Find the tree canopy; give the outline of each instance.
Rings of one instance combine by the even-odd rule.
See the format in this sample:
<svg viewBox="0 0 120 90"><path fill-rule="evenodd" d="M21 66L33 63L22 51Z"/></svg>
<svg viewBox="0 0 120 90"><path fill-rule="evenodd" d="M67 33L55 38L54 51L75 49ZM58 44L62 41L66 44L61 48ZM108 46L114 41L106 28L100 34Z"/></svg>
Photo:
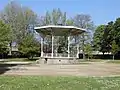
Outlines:
<svg viewBox="0 0 120 90"><path fill-rule="evenodd" d="M38 43L33 34L29 34L27 35L22 39L21 43L20 43L18 48L20 52L26 55L27 55L28 58L33 57L37 52L38 54L40 50L40 46L39 41Z"/></svg>
<svg viewBox="0 0 120 90"><path fill-rule="evenodd" d="M39 51L40 47L38 40L36 38L36 33L34 30L34 26L53 25L70 25L75 26L86 29L87 31L87 33L85 33L79 36L76 36L80 38L78 41L80 41L79 46L83 51L83 53L84 55L87 50L87 49L91 51L90 47L91 48L95 51L99 51L104 53L103 54L106 52L111 52L115 55L116 54L120 51L120 18L118 18L114 21L111 21L109 22L105 25L100 25L95 29L95 25L94 24L92 20L92 17L88 14L78 14L72 17L68 17L66 12L61 11L58 7L58 9L54 9L51 11L46 11L45 15L38 15L31 9L27 7L20 5L18 2L14 1L10 1L0 13L0 53L3 53L8 51L8 46L11 46L13 42L16 42L20 52L27 54L33 52ZM62 37L60 37L54 38L55 43L57 43L57 47L55 47L58 52L67 52L67 40L65 35ZM51 37L49 35L48 38L45 39L45 45L50 44ZM77 37L73 37L72 36L71 41L75 39ZM95 30L95 32L94 33L94 28ZM62 47L65 46L64 48Z"/></svg>
<svg viewBox="0 0 120 90"><path fill-rule="evenodd" d="M101 50L101 46L102 42L100 41L102 41L105 28L105 25L101 25L97 27L94 34L93 41L94 45L94 49L100 51Z"/></svg>
<svg viewBox="0 0 120 90"><path fill-rule="evenodd" d="M113 54L115 54L119 51L120 45L119 41L120 43L120 36L119 38L120 34L120 27L119 29L120 25L120 18L117 18L114 22L112 21L108 22L108 24L106 25L101 25L96 28L93 39L94 44L94 48L95 50L103 52L103 54L106 52L113 52L111 53L115 52L117 52ZM116 49L117 47L117 51Z"/></svg>
<svg viewBox="0 0 120 90"><path fill-rule="evenodd" d="M11 39L11 30L10 26L6 24L2 21L0 19L0 54L7 53L9 51L9 47L8 46Z"/></svg>
<svg viewBox="0 0 120 90"><path fill-rule="evenodd" d="M17 46L23 45L21 44L27 39L25 38L30 39L27 41L30 41L32 37L29 36L29 34L33 34L35 35L34 29L33 29L35 25L36 23L37 25L37 16L30 8L23 6L21 6L18 2L14 1L12 1L8 3L5 8L1 11L0 15L0 19L3 21L5 22L3 23L9 24L9 25L11 28L11 34L10 32L11 38L9 43L10 49L9 49L11 53L12 48L12 43L14 43L15 41L16 45ZM26 50L26 52L27 53L32 49L30 48L27 49L31 49L30 50ZM30 43L25 43L27 44L24 48L26 49L26 46L29 44L32 44ZM25 52L21 52L24 53L25 55ZM29 38L26 37L31 37ZM34 50L34 47L33 48Z"/></svg>
<svg viewBox="0 0 120 90"><path fill-rule="evenodd" d="M111 48L111 52L113 55L113 61L114 59L115 54L119 51L119 48L115 41L116 40L113 40Z"/></svg>
<svg viewBox="0 0 120 90"><path fill-rule="evenodd" d="M22 6L18 3L15 1L10 1L12 2L8 3L1 13L0 18L1 16L1 18L5 23L10 25L11 26L12 34L13 38L12 36L12 42L16 42L19 43L22 39L23 38L24 38L29 31L30 27L35 25L37 23L36 19L37 21L37 15L30 9L26 7Z"/></svg>

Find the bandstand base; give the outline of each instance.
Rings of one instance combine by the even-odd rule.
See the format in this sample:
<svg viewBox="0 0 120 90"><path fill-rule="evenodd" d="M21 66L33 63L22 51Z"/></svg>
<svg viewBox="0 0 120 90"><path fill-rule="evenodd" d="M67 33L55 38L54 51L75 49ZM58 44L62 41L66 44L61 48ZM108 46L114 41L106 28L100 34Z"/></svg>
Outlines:
<svg viewBox="0 0 120 90"><path fill-rule="evenodd" d="M42 57L39 59L39 63L42 64L74 64L79 62L79 60L75 57Z"/></svg>

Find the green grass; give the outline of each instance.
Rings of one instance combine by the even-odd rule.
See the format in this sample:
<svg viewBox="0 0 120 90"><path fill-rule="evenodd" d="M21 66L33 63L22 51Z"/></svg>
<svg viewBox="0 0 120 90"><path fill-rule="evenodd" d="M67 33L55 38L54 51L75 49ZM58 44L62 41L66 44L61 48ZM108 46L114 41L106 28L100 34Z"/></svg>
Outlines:
<svg viewBox="0 0 120 90"><path fill-rule="evenodd" d="M103 77L105 78L101 77L102 78L98 77L71 77L73 76L69 77L62 77L58 76L60 77L55 76L57 77L43 76L1 76L0 79L0 90L120 90L120 77Z"/></svg>
<svg viewBox="0 0 120 90"><path fill-rule="evenodd" d="M78 65L86 64L90 64L92 63L86 62L79 62Z"/></svg>
<svg viewBox="0 0 120 90"><path fill-rule="evenodd" d="M107 63L109 63L120 64L120 60L111 60L107 61Z"/></svg>
<svg viewBox="0 0 120 90"><path fill-rule="evenodd" d="M28 58L15 58L3 59L6 61L24 61L22 62L26 61L28 62L29 61L35 61L39 59L38 57L34 57L34 58L29 60Z"/></svg>
<svg viewBox="0 0 120 90"><path fill-rule="evenodd" d="M80 62L102 62L106 60L100 59L92 59L86 60L88 59L84 60L80 60Z"/></svg>

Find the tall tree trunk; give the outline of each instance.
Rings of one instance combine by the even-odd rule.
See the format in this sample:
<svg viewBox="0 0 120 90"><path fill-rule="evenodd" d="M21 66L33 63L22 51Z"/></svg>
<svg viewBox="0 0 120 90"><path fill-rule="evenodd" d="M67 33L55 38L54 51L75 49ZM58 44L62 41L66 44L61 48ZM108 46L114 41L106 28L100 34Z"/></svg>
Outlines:
<svg viewBox="0 0 120 90"><path fill-rule="evenodd" d="M101 59L104 59L104 53L106 52L103 52L103 58Z"/></svg>
<svg viewBox="0 0 120 90"><path fill-rule="evenodd" d="M89 55L88 57L88 62L89 60Z"/></svg>
<svg viewBox="0 0 120 90"><path fill-rule="evenodd" d="M85 54L83 50L83 60L85 60Z"/></svg>
<svg viewBox="0 0 120 90"><path fill-rule="evenodd" d="M113 56L113 61L114 59L114 54Z"/></svg>
<svg viewBox="0 0 120 90"><path fill-rule="evenodd" d="M11 40L10 44L9 48L10 46L9 53L10 57L12 54L12 42Z"/></svg>
<svg viewBox="0 0 120 90"><path fill-rule="evenodd" d="M2 59L4 59L4 53L2 53Z"/></svg>

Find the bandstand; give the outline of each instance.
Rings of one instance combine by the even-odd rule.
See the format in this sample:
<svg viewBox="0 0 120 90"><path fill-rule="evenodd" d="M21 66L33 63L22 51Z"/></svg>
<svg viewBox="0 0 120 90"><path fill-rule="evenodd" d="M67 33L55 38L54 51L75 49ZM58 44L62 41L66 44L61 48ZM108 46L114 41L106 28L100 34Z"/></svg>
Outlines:
<svg viewBox="0 0 120 90"><path fill-rule="evenodd" d="M35 27L34 29L40 34L41 38L41 52L40 63L45 64L45 63L48 64L56 64L60 63L64 64L68 63L72 63L80 56L78 56L80 52L79 41L80 43L79 39L79 35L85 32L87 30L73 26L63 26L49 25L47 26Z"/></svg>

